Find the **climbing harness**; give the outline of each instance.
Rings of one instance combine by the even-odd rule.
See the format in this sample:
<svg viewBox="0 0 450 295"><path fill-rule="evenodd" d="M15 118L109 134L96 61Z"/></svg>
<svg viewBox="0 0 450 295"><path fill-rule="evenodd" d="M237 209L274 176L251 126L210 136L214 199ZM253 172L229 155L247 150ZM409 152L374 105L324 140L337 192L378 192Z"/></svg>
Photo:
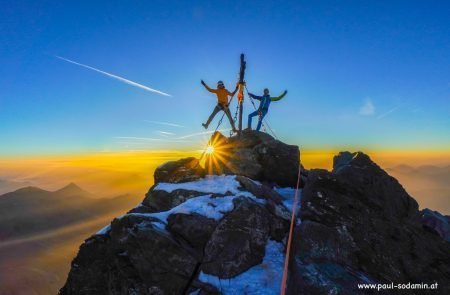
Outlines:
<svg viewBox="0 0 450 295"><path fill-rule="evenodd" d="M235 113L233 120L235 123L237 120L237 118L239 110L239 105L237 105Z"/></svg>
<svg viewBox="0 0 450 295"><path fill-rule="evenodd" d="M238 118L239 107L239 103L236 108L235 114L234 115L233 120L235 123L236 126L237 116ZM233 134L233 132L231 129L230 132L230 138ZM231 100L230 101L231 103Z"/></svg>
<svg viewBox="0 0 450 295"><path fill-rule="evenodd" d="M296 216L297 198L298 196L299 186L301 178L301 164L300 162L299 167L297 181L292 212L289 233L286 251L286 256L284 265L283 274L280 293L281 295L285 295L286 289L287 278L289 261L290 257L290 253L292 240L293 230L295 224Z"/></svg>

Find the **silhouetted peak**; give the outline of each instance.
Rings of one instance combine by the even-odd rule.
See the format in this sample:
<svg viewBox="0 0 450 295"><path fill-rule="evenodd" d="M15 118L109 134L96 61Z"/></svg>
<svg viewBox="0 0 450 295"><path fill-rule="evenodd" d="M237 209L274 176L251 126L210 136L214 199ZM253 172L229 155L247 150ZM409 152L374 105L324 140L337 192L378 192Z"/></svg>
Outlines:
<svg viewBox="0 0 450 295"><path fill-rule="evenodd" d="M13 192L16 193L40 193L49 192L47 191L37 187L32 186L28 186L19 189Z"/></svg>
<svg viewBox="0 0 450 295"><path fill-rule="evenodd" d="M56 191L55 192L55 193L69 195L85 195L90 194L90 193L84 190L76 184L72 182L71 183Z"/></svg>

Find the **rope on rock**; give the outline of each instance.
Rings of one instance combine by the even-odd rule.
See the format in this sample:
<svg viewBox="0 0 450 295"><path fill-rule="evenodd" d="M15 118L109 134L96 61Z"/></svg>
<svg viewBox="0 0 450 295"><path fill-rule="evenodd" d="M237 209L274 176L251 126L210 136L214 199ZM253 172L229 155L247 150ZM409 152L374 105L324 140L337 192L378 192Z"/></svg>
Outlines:
<svg viewBox="0 0 450 295"><path fill-rule="evenodd" d="M287 280L288 270L290 255L291 246L293 233L293 229L295 225L296 215L297 200L299 188L299 186L301 178L301 164L299 164L299 167L296 187L293 206L292 211L290 226L288 240L287 242L286 255L283 272L283 274L280 293L281 295L285 295L286 291L286 286Z"/></svg>

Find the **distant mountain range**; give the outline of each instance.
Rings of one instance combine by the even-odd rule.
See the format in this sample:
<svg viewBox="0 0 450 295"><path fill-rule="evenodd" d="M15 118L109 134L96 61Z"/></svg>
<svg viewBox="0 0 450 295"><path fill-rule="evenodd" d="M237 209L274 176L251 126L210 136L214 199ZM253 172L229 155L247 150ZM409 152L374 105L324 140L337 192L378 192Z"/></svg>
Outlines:
<svg viewBox="0 0 450 295"><path fill-rule="evenodd" d="M440 177L446 177L446 179L450 178L450 165L441 167L440 166L428 165L423 165L415 167L409 165L403 164L390 168L388 168L388 170L393 171L404 173L417 173L423 175L433 176L437 176L439 179L443 179Z"/></svg>
<svg viewBox="0 0 450 295"><path fill-rule="evenodd" d="M128 195L124 195L109 199L99 199L72 183L56 191L48 191L35 187L26 187L0 196L0 242L11 239L34 234L39 234L45 231L52 230L75 223L85 221L109 213L127 208L131 205L136 205L139 201Z"/></svg>
<svg viewBox="0 0 450 295"><path fill-rule="evenodd" d="M414 167L407 165L399 165L385 170L400 181L405 188L413 197L417 199L422 209L428 207L446 214L450 214L450 165L441 167L429 165Z"/></svg>
<svg viewBox="0 0 450 295"><path fill-rule="evenodd" d="M76 252L77 246L86 237L97 231L115 216L123 214L131 207L135 206L142 200L140 196L123 195L112 198L99 198L84 190L74 183L70 184L56 191L48 191L37 187L27 186L0 196L0 294L55 294L65 281L71 258Z"/></svg>
<svg viewBox="0 0 450 295"><path fill-rule="evenodd" d="M32 184L28 182L26 182L12 181L4 179L0 179L0 195L17 190L17 189L29 186Z"/></svg>

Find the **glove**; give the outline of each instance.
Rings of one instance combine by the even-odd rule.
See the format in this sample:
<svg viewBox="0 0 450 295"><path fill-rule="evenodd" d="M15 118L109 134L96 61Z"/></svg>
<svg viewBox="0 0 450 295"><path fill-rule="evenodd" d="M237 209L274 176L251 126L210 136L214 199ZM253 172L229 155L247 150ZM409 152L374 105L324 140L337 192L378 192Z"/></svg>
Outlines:
<svg viewBox="0 0 450 295"><path fill-rule="evenodd" d="M205 86L207 84L202 80L201 79L201 84Z"/></svg>

